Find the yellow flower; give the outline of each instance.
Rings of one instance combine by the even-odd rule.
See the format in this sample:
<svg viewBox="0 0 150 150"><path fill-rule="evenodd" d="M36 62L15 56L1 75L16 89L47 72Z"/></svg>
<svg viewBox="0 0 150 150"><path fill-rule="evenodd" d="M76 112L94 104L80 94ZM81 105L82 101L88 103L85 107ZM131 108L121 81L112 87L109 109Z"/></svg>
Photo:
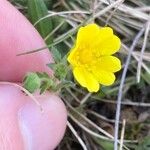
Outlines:
<svg viewBox="0 0 150 150"><path fill-rule="evenodd" d="M119 59L111 55L117 52L120 48L121 44L120 40L117 36L113 34L113 30L109 27L104 27L102 28L95 24L90 24L88 25L80 28L77 34L77 38L75 46L73 48L68 56L68 61L71 65L73 69L73 74L75 78L79 83L82 86L87 88L89 92L96 92L100 89L100 84L108 86L109 85L113 84L115 80L115 77L114 72L120 71L121 67L121 63Z"/></svg>

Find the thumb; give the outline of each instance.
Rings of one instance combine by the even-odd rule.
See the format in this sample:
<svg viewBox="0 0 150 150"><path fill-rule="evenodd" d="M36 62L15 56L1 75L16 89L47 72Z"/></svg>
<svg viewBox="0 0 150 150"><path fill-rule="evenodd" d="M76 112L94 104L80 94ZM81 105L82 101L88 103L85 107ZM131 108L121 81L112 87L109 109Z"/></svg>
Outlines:
<svg viewBox="0 0 150 150"><path fill-rule="evenodd" d="M66 125L66 110L62 102L56 95L48 93L41 96L39 95L35 95L37 99L41 104L43 108L44 112L42 113L34 102L19 89L14 86L7 85L3 85L0 83L0 149L11 150L9 149L18 150L30 149L33 150L41 150L54 149L61 139L64 133ZM45 71L50 73L45 64L52 62L52 58L48 51L44 51L30 55L27 55L18 57L15 55L24 51L29 50L36 49L45 46L45 44L42 39L38 33L28 21L6 0L0 0L0 21L0 62L1 65L0 70L0 81L6 81L16 82L18 81L20 82L25 74L30 71Z"/></svg>
<svg viewBox="0 0 150 150"><path fill-rule="evenodd" d="M0 141L0 149L11 150L9 149L16 150L52 150L55 148L62 138L66 127L66 110L64 105L62 101L54 94L47 93L44 95L40 95L36 94L35 97L40 103L43 109L43 112L41 112L40 108L34 103L30 97L29 97L18 88L12 85L0 85Z"/></svg>

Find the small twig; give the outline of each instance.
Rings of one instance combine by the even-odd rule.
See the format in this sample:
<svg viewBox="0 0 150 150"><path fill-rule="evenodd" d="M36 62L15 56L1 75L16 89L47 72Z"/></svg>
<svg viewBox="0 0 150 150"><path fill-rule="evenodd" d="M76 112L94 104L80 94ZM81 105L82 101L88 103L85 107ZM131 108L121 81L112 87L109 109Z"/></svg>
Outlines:
<svg viewBox="0 0 150 150"><path fill-rule="evenodd" d="M80 25L78 26L77 27L77 28L74 28L70 30L66 33L60 36L56 39L55 39L53 43L46 46L41 47L41 48L30 50L31 51L28 50L22 53L17 54L16 56L20 56L34 53L44 50L48 50L46 49L54 46L61 42L67 38L70 37L70 34L73 34L76 30L79 26L82 26Z"/></svg>
<svg viewBox="0 0 150 150"><path fill-rule="evenodd" d="M90 125L106 136L110 139L108 140L110 140L114 141L114 137L106 131L105 130L101 128L92 121L77 111L66 101L65 101L67 105L72 111L78 115L83 119L85 120L83 121L85 121ZM129 150L124 144L123 146L124 148L128 150ZM69 113L69 117L71 115L75 120L76 118ZM91 132L95 134L94 132L90 130L90 134ZM120 143L120 141L118 140L119 145ZM80 125L83 127L81 123ZM84 126L84 128L88 128L86 127ZM102 135L99 136L104 137Z"/></svg>
<svg viewBox="0 0 150 150"><path fill-rule="evenodd" d="M150 12L150 6L142 6L144 7L140 7L136 8L136 10L141 11Z"/></svg>
<svg viewBox="0 0 150 150"><path fill-rule="evenodd" d="M78 115L83 119L85 120L83 121L85 121L93 127L103 134L109 138L115 139L114 138L111 134L110 134L98 126L93 122L83 115L77 111L66 101L65 101L67 105L72 111Z"/></svg>
<svg viewBox="0 0 150 150"><path fill-rule="evenodd" d="M70 114L67 115L81 128L86 132L91 135L93 136L104 140L113 141L112 139L108 138L93 131L82 124L74 117Z"/></svg>
<svg viewBox="0 0 150 150"><path fill-rule="evenodd" d="M63 21L57 26L56 27L56 28L52 30L53 31L49 33L44 39L44 41L45 41L57 31L64 23L64 21Z"/></svg>
<svg viewBox="0 0 150 150"><path fill-rule="evenodd" d="M93 17L89 18L88 22L90 22L94 19L98 17L99 17L104 14L108 11L114 7L115 7L119 4L122 3L123 0L119 0L114 2L113 3L102 10L94 15Z"/></svg>
<svg viewBox="0 0 150 150"><path fill-rule="evenodd" d="M147 71L150 75L150 70L147 65L143 62L141 62L142 67L146 70L144 71ZM139 61L139 56L135 55L134 51L132 54L132 55L135 59L135 60ZM122 44L122 45L125 50L125 51L129 52L129 49L126 45Z"/></svg>
<svg viewBox="0 0 150 150"><path fill-rule="evenodd" d="M74 98L75 101L76 99L76 102L80 103L80 100L75 96L77 95L73 94L73 92L68 88L66 88L66 89L70 95Z"/></svg>
<svg viewBox="0 0 150 150"><path fill-rule="evenodd" d="M143 59L144 60L150 62L150 52L144 52ZM135 55L139 57L140 57L140 54L142 54L138 51L137 51L133 53Z"/></svg>
<svg viewBox="0 0 150 150"><path fill-rule="evenodd" d="M52 14L49 14L41 18L36 22L34 23L34 27L35 26L40 22L45 19L53 16L60 16L66 14L70 14L68 15L73 14L90 14L90 12L86 11L82 11L78 10L80 11L76 10L78 11L74 10L76 11L66 11L56 12L52 12L48 11Z"/></svg>
<svg viewBox="0 0 150 150"><path fill-rule="evenodd" d="M67 121L67 125L77 139L81 145L83 149L84 150L88 150L85 144L76 131L70 123L71 122Z"/></svg>
<svg viewBox="0 0 150 150"><path fill-rule="evenodd" d="M123 1L117 5L114 9L115 10L111 11L110 15L108 16L106 21L105 26L107 26L109 22L109 21L117 10L121 3L122 4L124 1L125 0L121 0Z"/></svg>
<svg viewBox="0 0 150 150"><path fill-rule="evenodd" d="M92 94L93 93L87 93L89 94L85 94L87 95L81 100L80 105L84 104Z"/></svg>
<svg viewBox="0 0 150 150"><path fill-rule="evenodd" d="M88 114L89 113L93 115L98 118L99 121L100 119L106 121L110 123L115 123L115 120L106 118L106 117L91 110L88 110ZM121 122L120 121L120 123L121 123Z"/></svg>
<svg viewBox="0 0 150 150"><path fill-rule="evenodd" d="M126 105L140 107L150 107L150 103L146 103L136 102L132 102L132 101L127 99L127 101L123 101L122 100L121 105ZM118 103L114 100L104 99L97 98L93 96L90 98L94 99L107 103L117 104Z"/></svg>
<svg viewBox="0 0 150 150"><path fill-rule="evenodd" d="M145 51L148 38L148 36L150 28L150 20L149 20L146 25L145 33L143 45L141 51L140 58L138 63L137 72L137 83L141 82L140 81L140 79L141 69L142 63L144 52Z"/></svg>
<svg viewBox="0 0 150 150"><path fill-rule="evenodd" d="M21 53L19 53L15 56L20 56L30 54L44 50L46 50L46 49L51 47L54 46L55 46L55 44L51 44L47 46L46 46L36 49L30 51L26 51Z"/></svg>
<svg viewBox="0 0 150 150"><path fill-rule="evenodd" d="M120 142L120 146L119 150L122 150L123 146L124 138L125 129L126 121L124 118L123 120L121 134Z"/></svg>
<svg viewBox="0 0 150 150"><path fill-rule="evenodd" d="M142 35L144 31L145 28L143 27L138 33L135 38L133 42L129 51L129 52L125 65L122 75L121 81L118 94L117 103L117 107L115 121L115 130L114 139L115 137L114 146L114 150L118 150L118 139L119 123L120 113L121 107L121 103L123 88L127 72L130 61L132 54L133 51L139 39Z"/></svg>
<svg viewBox="0 0 150 150"><path fill-rule="evenodd" d="M91 5L92 9L91 7L92 13L92 14L93 18L92 16L93 20L90 22L95 22L94 18L96 11L97 0L93 0L91 1Z"/></svg>
<svg viewBox="0 0 150 150"><path fill-rule="evenodd" d="M127 14L139 19L141 19L147 21L149 19L149 15L146 13L136 10L135 7L129 7L128 5L122 4L121 3L120 7L117 8L121 11L122 14ZM101 0L101 2L105 3L105 4L109 5L108 0ZM115 3L113 2L117 2L119 1L113 1L115 0L112 1L113 3L109 6L111 6L113 4ZM114 7L117 5L115 4L113 7Z"/></svg>
<svg viewBox="0 0 150 150"><path fill-rule="evenodd" d="M115 140L108 138L93 131L85 126L81 123L73 116L69 113L68 116L82 129L89 134L95 137L103 140L110 141L111 142ZM133 141L129 140L124 141L127 143L137 143L137 140L131 140ZM125 146L123 147L127 150L130 150Z"/></svg>

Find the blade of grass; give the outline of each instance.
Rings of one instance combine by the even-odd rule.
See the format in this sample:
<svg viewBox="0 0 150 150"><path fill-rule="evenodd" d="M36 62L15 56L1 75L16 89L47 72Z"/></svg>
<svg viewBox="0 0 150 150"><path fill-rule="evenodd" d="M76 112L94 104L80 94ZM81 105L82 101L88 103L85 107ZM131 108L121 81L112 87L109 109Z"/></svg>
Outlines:
<svg viewBox="0 0 150 150"><path fill-rule="evenodd" d="M48 10L43 0L28 0L28 14L30 19L33 24L38 20L44 16L46 16L48 14ZM47 35L51 32L52 32L53 27L52 26L52 18L51 20L48 18L40 22L35 26L36 28L39 32L43 38L47 37ZM52 36L51 37L50 35L46 41L47 44L51 44L52 42Z"/></svg>
<svg viewBox="0 0 150 150"><path fill-rule="evenodd" d="M116 118L115 121L115 130L114 139L115 137L114 146L114 150L118 150L118 140L119 124L120 112L121 108L121 104L122 96L123 88L127 72L130 61L132 54L133 51L136 46L136 45L138 41L142 35L144 31L145 28L143 27L138 33L133 41L133 42L129 51L128 57L127 57L124 69L122 74L121 81L118 94L117 101L116 117L114 118Z"/></svg>

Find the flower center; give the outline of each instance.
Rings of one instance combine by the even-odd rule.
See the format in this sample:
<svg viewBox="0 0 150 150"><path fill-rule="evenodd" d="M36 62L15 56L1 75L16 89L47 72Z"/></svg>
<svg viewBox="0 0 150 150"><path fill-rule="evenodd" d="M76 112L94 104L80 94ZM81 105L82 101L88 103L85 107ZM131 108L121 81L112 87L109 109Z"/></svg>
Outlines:
<svg viewBox="0 0 150 150"><path fill-rule="evenodd" d="M92 49L86 50L88 49L81 49L83 50L79 50L81 51L77 53L76 56L77 65L84 67L86 70L91 71L91 68L95 66L97 66L95 65L99 62L97 61L100 61L100 54L98 52L94 51L90 50Z"/></svg>
<svg viewBox="0 0 150 150"><path fill-rule="evenodd" d="M87 64L91 63L91 62L94 58L92 53L91 52L91 51L84 50L80 53L79 58L81 60L79 60L81 64L86 64L89 63Z"/></svg>

